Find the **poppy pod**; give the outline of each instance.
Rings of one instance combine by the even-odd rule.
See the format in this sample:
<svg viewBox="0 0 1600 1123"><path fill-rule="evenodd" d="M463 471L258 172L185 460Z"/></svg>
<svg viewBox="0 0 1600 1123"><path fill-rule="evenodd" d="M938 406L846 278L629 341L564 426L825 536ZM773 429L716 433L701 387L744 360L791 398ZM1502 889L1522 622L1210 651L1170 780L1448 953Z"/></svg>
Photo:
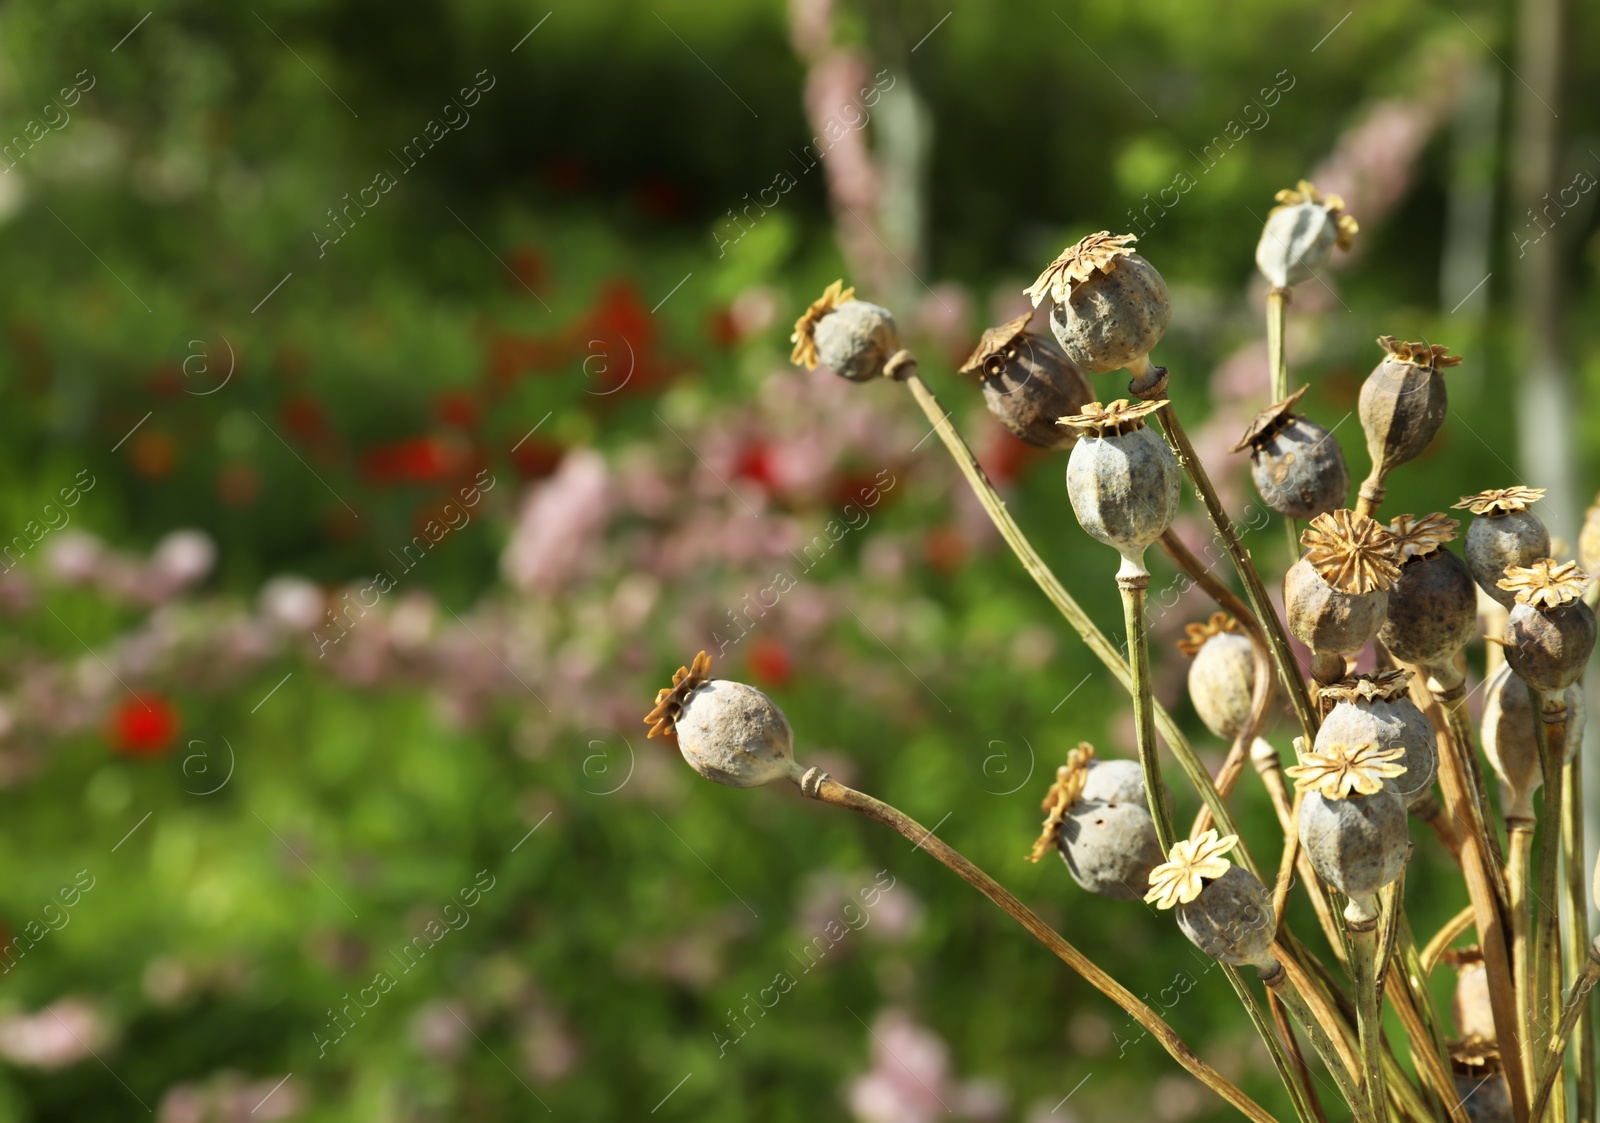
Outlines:
<svg viewBox="0 0 1600 1123"><path fill-rule="evenodd" d="M1075 880L1083 888L1098 895L1117 900L1138 900L1145 894L1151 871L1164 859L1145 798L1141 768L1135 761L1094 759L1092 746L1081 744L1069 755L1068 764L1058 770L1057 779L1041 807L1050 813L1032 858L1036 860L1052 842Z"/></svg>
<svg viewBox="0 0 1600 1123"><path fill-rule="evenodd" d="M1514 673L1510 665L1504 662L1487 682L1481 724L1483 751L1500 782L1502 812L1507 819L1531 821L1536 817L1533 796L1542 784L1542 770L1534 722L1536 718L1526 683Z"/></svg>
<svg viewBox="0 0 1600 1123"><path fill-rule="evenodd" d="M1447 408L1447 394L1442 369L1460 364L1460 357L1446 355L1447 348L1435 344L1398 342L1391 336L1381 336L1377 341L1387 354L1365 381L1359 396L1358 411L1366 436L1372 470L1362 490L1376 501L1382 494L1383 479L1396 467L1418 456L1430 444L1443 422Z"/></svg>
<svg viewBox="0 0 1600 1123"><path fill-rule="evenodd" d="M1246 727L1251 709L1255 671L1254 651L1251 644L1236 622L1222 613L1215 613L1207 622L1186 624L1186 638L1177 642L1178 649L1193 658L1187 679L1190 698L1203 722L1217 736L1231 741Z"/></svg>
<svg viewBox="0 0 1600 1123"><path fill-rule="evenodd" d="M1453 1079L1461 1105L1471 1123L1512 1123L1516 1119L1499 1049L1494 1038L1470 1037L1449 1046Z"/></svg>
<svg viewBox="0 0 1600 1123"><path fill-rule="evenodd" d="M1130 247L1137 237L1101 231L1066 248L1025 292L1036 307L1048 297L1051 330L1069 357L1085 372L1102 373L1134 366L1159 343L1171 319L1170 293L1158 271Z"/></svg>
<svg viewBox="0 0 1600 1123"><path fill-rule="evenodd" d="M1306 519L1343 507L1348 499L1350 478L1340 446L1327 429L1292 411L1307 388L1303 388L1257 415L1233 451L1250 450L1253 480L1264 501L1275 511L1289 518Z"/></svg>
<svg viewBox="0 0 1600 1123"><path fill-rule="evenodd" d="M1340 654L1358 651L1373 638L1382 622L1387 606L1387 592L1399 575L1398 552L1388 531L1371 519L1344 509L1316 517L1300 538L1308 553L1286 572L1284 590L1289 629L1318 657L1311 670L1320 683L1335 683L1345 676Z"/></svg>
<svg viewBox="0 0 1600 1123"><path fill-rule="evenodd" d="M841 281L835 280L796 322L791 340L794 344L790 361L809 370L822 365L850 381L864 382L882 376L890 358L901 349L893 316L885 308L855 298L853 288L844 288Z"/></svg>
<svg viewBox="0 0 1600 1123"><path fill-rule="evenodd" d="M702 651L689 667L680 667L670 687L660 690L654 707L643 721L651 727L648 737L661 736L675 742L685 760L703 777L728 786L751 787L783 779L798 781L804 771L793 758L793 732L786 716L764 693L743 683L709 679L710 657Z"/></svg>
<svg viewBox="0 0 1600 1123"><path fill-rule="evenodd" d="M1344 212L1343 199L1337 195L1322 195L1310 181L1300 180L1295 189L1280 190L1275 197L1278 205L1269 212L1256 252L1257 267L1273 287L1284 289L1308 279L1326 262L1334 247L1349 251L1359 228L1354 218Z"/></svg>
<svg viewBox="0 0 1600 1123"><path fill-rule="evenodd" d="M1192 839L1180 840L1173 845L1166 861L1150 873L1150 889L1143 899L1161 909L1174 908L1179 928L1202 952L1226 964L1265 966L1272 962L1271 948L1276 931L1276 919L1270 894L1256 876L1223 856L1238 843L1237 835L1220 838L1214 828Z"/></svg>
<svg viewBox="0 0 1600 1123"><path fill-rule="evenodd" d="M1596 643L1596 620L1593 610L1581 599L1590 579L1574 562L1559 563L1545 557L1526 568L1510 567L1499 583L1501 588L1511 591L1517 599L1508 619L1504 639L1506 660L1523 680L1547 698L1561 694L1580 677Z"/></svg>
<svg viewBox="0 0 1600 1123"><path fill-rule="evenodd" d="M985 332L977 348L960 369L961 373L979 375L986 407L1011 433L1032 446L1051 450L1068 448L1078 439L1075 429L1057 424L1057 418L1078 413L1096 396L1086 379L1053 339L1027 330L1031 312Z"/></svg>
<svg viewBox="0 0 1600 1123"><path fill-rule="evenodd" d="M1062 423L1077 430L1081 438L1072 450L1065 475L1070 502L1081 525L1092 537L1116 549L1123 558L1118 577L1149 576L1143 562L1144 551L1170 526L1176 515L1181 491L1182 471L1164 439L1145 424L1150 414L1166 404L1164 400L1131 405L1122 399L1103 406L1097 402L1088 404L1081 414L1062 418Z"/></svg>
<svg viewBox="0 0 1600 1123"><path fill-rule="evenodd" d="M1358 744L1369 742L1399 752L1393 761L1404 770L1387 782L1410 809L1427 799L1437 768L1437 743L1434 729L1421 710L1410 700L1407 689L1412 672L1398 670L1358 676L1339 684L1322 688L1322 699L1335 703L1318 730L1314 750L1326 753L1335 743Z"/></svg>
<svg viewBox="0 0 1600 1123"><path fill-rule="evenodd" d="M1478 586L1509 610L1515 602L1514 594L1499 584L1508 566L1525 567L1550 554L1550 538L1544 522L1528 508L1544 496L1544 489L1515 486L1504 489L1492 489L1464 498L1451 509L1468 509L1475 517L1466 534L1465 555L1468 567Z"/></svg>
<svg viewBox="0 0 1600 1123"><path fill-rule="evenodd" d="M1401 554L1400 573L1388 594L1387 614L1377 636L1397 659L1430 669L1449 667L1456 653L1477 635L1477 599L1475 583L1466 564L1444 546L1454 538L1458 522L1438 513L1418 518L1402 515L1388 525Z"/></svg>
<svg viewBox="0 0 1600 1123"><path fill-rule="evenodd" d="M1318 876L1350 898L1345 920L1357 925L1368 924L1376 918L1376 894L1401 875L1409 852L1406 811L1399 795L1385 786L1368 794L1351 794L1339 799L1330 798L1318 790L1308 790L1301 803L1298 822L1301 845Z"/></svg>

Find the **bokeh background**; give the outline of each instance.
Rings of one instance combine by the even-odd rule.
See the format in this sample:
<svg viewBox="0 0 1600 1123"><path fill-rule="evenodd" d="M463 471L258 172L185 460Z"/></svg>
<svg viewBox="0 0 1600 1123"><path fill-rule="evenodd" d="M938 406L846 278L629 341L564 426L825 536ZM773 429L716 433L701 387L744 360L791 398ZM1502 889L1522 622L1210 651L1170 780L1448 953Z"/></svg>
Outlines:
<svg viewBox="0 0 1600 1123"><path fill-rule="evenodd" d="M834 0L211 4L29 1L0 9L0 332L0 615L0 1120L862 1119L1222 1119L1220 1106L1111 1006L904 839L777 789L740 792L703 783L639 724L658 687L700 648L786 707L807 760L897 803L996 875L1140 994L1196 977L1168 1018L1201 1053L1275 1110L1287 1104L1229 989L1161 915L1084 895L1057 861L1024 862L1052 770L1080 739L1130 755L1131 719L1115 687L1005 551L905 394L787 365L791 320L835 276L894 310L932 383L1030 534L1110 633L1120 630L1111 555L1076 529L1054 460L1006 436L954 366L1065 243L1098 229L1132 232L1171 285L1176 314L1159 358L1234 511L1254 497L1232 443L1268 392L1255 242L1274 193L1305 175L1344 196L1363 233L1291 306L1290 377L1365 474L1353 400L1383 333L1452 346L1451 420L1426 457L1391 479L1391 510L1433 511L1479 489L1525 481L1553 488L1545 518L1570 544L1600 458L1596 182L1600 177L1599 12L1561 1L1361 4ZM1191 594L1153 617L1159 688L1214 766L1224 749L1193 720L1173 639L1211 609ZM1411 877L1413 923L1428 932L1466 900L1455 879ZM1257 850L1276 851L1270 807L1249 776L1234 801ZM1275 525L1250 543L1275 580L1287 551ZM1417 830L1418 862L1443 868L1437 842ZM1186 504L1184 534L1210 539Z"/></svg>

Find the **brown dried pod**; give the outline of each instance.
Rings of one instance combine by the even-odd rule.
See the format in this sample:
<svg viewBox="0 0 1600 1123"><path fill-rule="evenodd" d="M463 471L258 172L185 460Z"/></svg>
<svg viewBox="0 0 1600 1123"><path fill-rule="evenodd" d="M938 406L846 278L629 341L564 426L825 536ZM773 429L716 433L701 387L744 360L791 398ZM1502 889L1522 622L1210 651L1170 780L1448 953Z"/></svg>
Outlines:
<svg viewBox="0 0 1600 1123"><path fill-rule="evenodd" d="M1052 338L1027 330L1031 312L985 331L977 348L959 369L962 374L978 374L985 402L990 413L1018 438L1035 447L1054 450L1069 448L1078 439L1075 429L1057 424L1059 417L1077 414L1096 397L1090 384Z"/></svg>
<svg viewBox="0 0 1600 1123"><path fill-rule="evenodd" d="M1455 1026L1463 1039L1490 1042L1498 1040L1493 1018L1488 977L1481 949L1475 945L1447 951L1440 958L1457 970L1457 983L1452 1002Z"/></svg>
<svg viewBox="0 0 1600 1123"><path fill-rule="evenodd" d="M1251 450L1252 478L1264 501L1275 511L1289 518L1306 519L1343 507L1348 499L1350 479L1341 448L1329 430L1292 411L1308 387L1302 389L1257 414L1233 451Z"/></svg>
<svg viewBox="0 0 1600 1123"><path fill-rule="evenodd" d="M1186 638L1177 644L1180 650L1193 657L1187 680L1190 698L1203 722L1216 736L1232 741L1247 724L1252 705L1255 669L1253 647L1236 622L1224 613L1214 613L1207 622L1186 624Z"/></svg>
<svg viewBox="0 0 1600 1123"><path fill-rule="evenodd" d="M1509 566L1525 567L1550 553L1550 536L1542 520L1528 508L1544 496L1545 489L1514 486L1502 489L1493 489L1462 498L1452 509L1468 509L1475 517L1467 532L1464 551L1468 567L1479 587L1509 610L1514 603L1514 595L1499 584Z"/></svg>
<svg viewBox="0 0 1600 1123"><path fill-rule="evenodd" d="M1289 630L1320 658L1312 672L1323 682L1335 682L1344 676L1342 662L1334 669L1335 656L1359 650L1374 637L1383 620L1387 605L1387 592L1399 575L1398 552L1389 531L1371 519L1344 509L1318 516L1301 536L1308 553L1286 573L1284 589Z"/></svg>
<svg viewBox="0 0 1600 1123"><path fill-rule="evenodd" d="M1447 412L1447 391L1441 370L1461 363L1460 357L1448 356L1445 346L1398 342L1391 336L1380 336L1377 341L1387 354L1362 385L1357 408L1366 436L1372 471L1363 487L1363 494L1381 498L1384 479L1394 468L1418 456L1434 438Z"/></svg>
<svg viewBox="0 0 1600 1123"><path fill-rule="evenodd" d="M1049 297L1051 329L1067 354L1084 372L1102 373L1136 365L1159 343L1171 318L1170 297L1163 278L1153 266L1130 248L1137 236L1100 231L1065 249L1025 291L1036 307Z"/></svg>
<svg viewBox="0 0 1600 1123"><path fill-rule="evenodd" d="M1477 600L1475 583L1465 562L1444 547L1454 536L1458 521L1438 513L1417 519L1407 515L1398 516L1389 526L1402 556L1400 573L1389 593L1386 617L1377 636L1397 659L1429 669L1448 667L1457 652L1477 635Z"/></svg>
<svg viewBox="0 0 1600 1123"><path fill-rule="evenodd" d="M1574 562L1560 563L1545 557L1526 567L1509 567L1498 585L1514 594L1516 601L1509 615L1504 638L1506 660L1521 678L1548 698L1563 693L1582 673L1596 643L1596 619L1593 610L1581 599L1590 579Z"/></svg>
<svg viewBox="0 0 1600 1123"><path fill-rule="evenodd" d="M1491 1040L1471 1039L1450 1045L1453 1078L1461 1105L1471 1123L1513 1123L1515 1117L1498 1046Z"/></svg>
<svg viewBox="0 0 1600 1123"><path fill-rule="evenodd" d="M851 381L868 381L883 375L889 359L900 350L898 333L892 316L886 308L855 299L853 288L844 288L841 280L835 280L797 321L791 339L794 345L790 361L809 370L820 364Z"/></svg>
<svg viewBox="0 0 1600 1123"><path fill-rule="evenodd" d="M751 787L786 778L798 782L804 770L792 757L793 732L786 716L763 692L740 682L709 679L710 657L702 650L690 667L681 667L674 676L672 686L659 691L655 706L643 721L651 726L649 737L661 736L675 742L685 760L703 777L728 786Z"/></svg>
<svg viewBox="0 0 1600 1123"><path fill-rule="evenodd" d="M1322 699L1335 702L1316 735L1314 750L1321 753L1337 743L1356 744L1370 742L1399 753L1395 762L1405 770L1387 783L1411 809L1428 798L1437 768L1437 741L1434 729L1422 711L1409 699L1408 688L1411 672L1398 670L1358 676L1337 685L1322 688Z"/></svg>
<svg viewBox="0 0 1600 1123"><path fill-rule="evenodd" d="M1509 664L1503 663L1490 678L1485 688L1485 699L1480 728L1484 753L1499 780L1502 812L1505 818L1532 821L1535 817L1533 794L1542 786L1542 772L1535 724L1535 714L1526 683L1515 673Z"/></svg>
<svg viewBox="0 0 1600 1123"><path fill-rule="evenodd" d="M1586 511L1583 525L1578 536L1578 561L1589 572L1600 572L1600 495Z"/></svg>

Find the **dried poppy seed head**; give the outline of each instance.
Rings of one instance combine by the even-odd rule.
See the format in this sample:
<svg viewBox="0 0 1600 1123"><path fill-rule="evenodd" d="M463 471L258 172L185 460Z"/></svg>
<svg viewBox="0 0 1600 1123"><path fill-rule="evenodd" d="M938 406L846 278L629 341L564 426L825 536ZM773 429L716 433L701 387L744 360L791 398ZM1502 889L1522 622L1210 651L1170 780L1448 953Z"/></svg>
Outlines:
<svg viewBox="0 0 1600 1123"><path fill-rule="evenodd" d="M1409 809L1422 803L1428 796L1437 770L1437 736L1423 712L1410 700L1406 688L1412 672L1390 671L1356 677L1322 690L1322 697L1335 703L1317 732L1314 748L1319 753L1329 751L1334 744L1371 742L1397 754L1393 759L1404 771L1389 778L1386 786L1398 793Z"/></svg>
<svg viewBox="0 0 1600 1123"><path fill-rule="evenodd" d="M1344 506L1348 498L1350 478L1341 449L1329 430L1292 411L1308 387L1303 387L1289 397L1258 413L1233 451L1251 450L1252 479L1268 506L1289 518L1308 519Z"/></svg>
<svg viewBox="0 0 1600 1123"><path fill-rule="evenodd" d="M1447 356L1445 347L1423 343L1399 343L1390 335L1377 339L1387 354L1362 385L1357 409L1364 429L1373 469L1363 490L1381 495L1384 478L1396 467L1416 457L1428 446L1443 422L1447 408L1447 392L1441 370L1460 363L1460 357Z"/></svg>
<svg viewBox="0 0 1600 1123"><path fill-rule="evenodd" d="M1280 190L1276 195L1277 206L1270 211L1256 250L1256 262L1261 272L1275 288L1284 289L1308 279L1325 263L1335 245L1349 251L1359 227L1354 218L1344 212L1343 199L1337 195L1322 195L1310 181L1300 180L1295 189Z"/></svg>
<svg viewBox="0 0 1600 1123"><path fill-rule="evenodd" d="M1040 807L1049 813L1028 860L1037 861L1054 844L1075 879L1084 889L1112 899L1133 900L1140 898L1152 869L1163 860L1154 825L1146 806L1140 765L1128 760L1095 760L1093 746L1082 742L1069 755Z"/></svg>
<svg viewBox="0 0 1600 1123"><path fill-rule="evenodd" d="M1453 1079L1462 1107L1471 1123L1513 1123L1515 1116L1499 1047L1494 1039L1473 1036L1449 1045Z"/></svg>
<svg viewBox="0 0 1600 1123"><path fill-rule="evenodd" d="M1102 373L1132 366L1151 352L1163 336L1172 314L1167 286L1158 271L1129 247L1137 237L1102 231L1066 248L1025 292L1037 307L1047 296L1051 301L1049 324L1068 356L1085 372Z"/></svg>
<svg viewBox="0 0 1600 1123"><path fill-rule="evenodd" d="M1335 655L1357 651L1375 636L1387 609L1387 592L1399 574L1397 552L1388 531L1365 516L1342 510L1316 517L1301 538L1308 552L1285 575L1285 601L1290 631L1318 655ZM1343 677L1342 666L1334 673L1312 668L1319 681L1332 682Z"/></svg>
<svg viewBox="0 0 1600 1123"><path fill-rule="evenodd" d="M1057 424L1057 418L1079 412L1095 397L1091 385L1053 339L1027 330L1032 312L985 331L977 348L959 369L962 374L976 373L980 378L985 402L991 414L1018 438L1035 447L1056 450L1069 448L1078 438L1075 429Z"/></svg>
<svg viewBox="0 0 1600 1123"><path fill-rule="evenodd" d="M1248 965L1267 968L1273 961L1272 949L1277 927L1271 895L1257 876L1241 866L1231 866L1221 877L1208 881L1194 900L1177 905L1175 912L1180 930L1204 953L1221 962L1236 966Z"/></svg>
<svg viewBox="0 0 1600 1123"><path fill-rule="evenodd" d="M1582 599L1554 608L1538 608L1526 603L1518 603L1511 609L1504 635L1505 656L1508 664L1530 685L1547 697L1561 694L1581 676L1596 643L1596 619L1593 611Z"/></svg>
<svg viewBox="0 0 1600 1123"><path fill-rule="evenodd" d="M1215 613L1205 624L1186 624L1187 638L1178 642L1178 648L1193 657L1187 679L1190 698L1203 722L1215 735L1231 741L1244 729L1250 714L1254 684L1255 664L1253 647L1234 620L1222 613Z"/></svg>
<svg viewBox="0 0 1600 1123"><path fill-rule="evenodd" d="M1503 663L1487 683L1481 725L1481 736L1484 752L1499 780L1502 811L1505 818L1532 822L1535 817L1533 794L1542 786L1542 771L1534 722L1536 718L1526 683L1515 674L1509 663Z"/></svg>
<svg viewBox="0 0 1600 1123"><path fill-rule="evenodd" d="M1496 1032L1493 1021L1488 978L1481 949L1476 945L1445 951L1440 959L1456 969L1457 983L1452 1002L1452 1010L1455 1024L1462 1037L1468 1039L1495 1040Z"/></svg>
<svg viewBox="0 0 1600 1123"><path fill-rule="evenodd" d="M841 281L835 280L797 321L791 339L794 344L790 362L813 370L819 363L851 381L869 381L885 374L886 363L900 350L898 333L892 316L885 308L855 299L853 288L844 288Z"/></svg>
<svg viewBox="0 0 1600 1123"><path fill-rule="evenodd" d="M1487 594L1508 609L1514 604L1514 594L1498 585L1508 566L1525 567L1550 553L1550 538L1544 522L1528 508L1544 496L1544 489L1518 487L1495 489L1462 498L1452 509L1469 509L1476 516L1468 529L1464 550L1467 565L1475 581Z"/></svg>
<svg viewBox="0 0 1600 1123"><path fill-rule="evenodd" d="M1164 439L1145 425L1145 419L1166 401L1143 402L1133 406L1119 399L1106 406L1090 402L1081 414L1061 419L1081 433L1068 461L1066 481L1072 507L1084 529L1094 538L1117 549L1123 560L1118 578L1149 578L1143 562L1144 551L1170 526L1177 513L1183 473Z"/></svg>
<svg viewBox="0 0 1600 1123"><path fill-rule="evenodd" d="M1299 828L1300 842L1319 877L1351 898L1345 918L1358 926L1374 915L1375 895L1401 874L1409 852L1405 807L1397 794L1385 788L1373 793L1331 801L1316 790L1307 791L1300 805Z"/></svg>
<svg viewBox="0 0 1600 1123"><path fill-rule="evenodd" d="M655 707L644 720L651 725L649 737L662 736L674 741L685 760L705 778L733 787L751 787L786 778L798 782L803 771L792 756L793 734L786 716L763 692L739 682L709 679L710 657L702 651L688 668L679 668L671 687L659 691Z"/></svg>
<svg viewBox="0 0 1600 1123"><path fill-rule="evenodd" d="M1467 564L1443 546L1452 538L1457 521L1435 513L1416 520L1404 514L1389 524L1403 558L1399 577L1389 591L1386 618L1377 636L1399 660L1431 669L1448 665L1456 653L1477 635L1477 589Z"/></svg>
<svg viewBox="0 0 1600 1123"><path fill-rule="evenodd" d="M1355 795L1373 794L1385 789L1387 780L1403 775L1406 769L1399 761L1405 750L1398 748L1383 749L1376 741L1350 742L1318 735L1319 747L1305 754L1301 762L1285 770L1285 774L1295 779L1297 789L1317 791L1326 799L1339 800Z"/></svg>

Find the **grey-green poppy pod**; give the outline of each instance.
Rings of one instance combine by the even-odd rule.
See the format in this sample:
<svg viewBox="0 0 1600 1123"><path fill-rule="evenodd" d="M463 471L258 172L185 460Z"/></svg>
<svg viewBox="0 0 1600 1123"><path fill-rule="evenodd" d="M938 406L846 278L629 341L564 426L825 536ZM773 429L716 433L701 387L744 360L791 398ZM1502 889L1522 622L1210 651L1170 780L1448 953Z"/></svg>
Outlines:
<svg viewBox="0 0 1600 1123"><path fill-rule="evenodd" d="M1439 513L1417 518L1402 514L1388 526L1398 545L1402 558L1399 576L1389 592L1386 618L1377 636L1398 660L1428 668L1449 666L1456 653L1475 637L1477 628L1476 586L1466 564L1444 546L1453 538L1458 522Z"/></svg>
<svg viewBox="0 0 1600 1123"><path fill-rule="evenodd" d="M1487 683L1480 729L1484 752L1499 780L1502 811L1507 820L1535 820L1533 794L1542 785L1542 769L1537 741L1536 718L1526 683L1517 676L1509 663L1502 663Z"/></svg>
<svg viewBox="0 0 1600 1123"><path fill-rule="evenodd" d="M797 321L791 339L794 344L790 361L811 370L820 363L846 379L862 382L882 376L889 361L900 349L898 333L892 316L886 308L855 299L853 288L846 288L836 279Z"/></svg>
<svg viewBox="0 0 1600 1123"><path fill-rule="evenodd" d="M1133 798L1099 799L1081 798L1067 810L1057 833L1057 846L1073 878L1086 890L1114 900L1141 900L1148 886L1150 872L1165 859L1140 784Z"/></svg>
<svg viewBox="0 0 1600 1123"><path fill-rule="evenodd" d="M1372 920L1376 894L1402 874L1409 852L1405 807L1398 794L1386 787L1370 794L1351 794L1341 799L1329 799L1317 790L1306 791L1299 814L1299 838L1318 876L1351 899L1345 918L1358 923Z"/></svg>
<svg viewBox="0 0 1600 1123"><path fill-rule="evenodd" d="M1390 532L1371 519L1345 509L1318 516L1300 537L1308 553L1285 574L1285 603L1290 631L1320 658L1312 673L1323 683L1336 682L1344 676L1342 662L1334 666L1336 655L1357 651L1375 636L1387 610L1387 592L1399 574L1398 551Z"/></svg>
<svg viewBox="0 0 1600 1123"><path fill-rule="evenodd" d="M1275 511L1289 518L1308 519L1346 506L1351 481L1341 448L1329 430L1292 411L1308 387L1303 387L1289 397L1258 413L1233 451L1251 450L1252 478L1265 503Z"/></svg>
<svg viewBox="0 0 1600 1123"><path fill-rule="evenodd" d="M1526 567L1549 555L1551 543L1548 531L1540 517L1528 508L1544 496L1544 489L1519 486L1493 489L1462 498L1452 509L1468 509L1475 516L1467 532L1464 549L1467 566L1479 587L1508 610L1514 606L1514 594L1499 584L1509 567Z"/></svg>
<svg viewBox="0 0 1600 1123"><path fill-rule="evenodd" d="M1256 875L1239 865L1232 865L1221 877L1208 881L1195 900L1175 906L1178 926L1197 948L1218 961L1235 966L1253 965L1262 966L1272 958L1271 951L1277 927L1271 894Z"/></svg>
<svg viewBox="0 0 1600 1123"><path fill-rule="evenodd" d="M1137 237L1101 231L1067 248L1026 291L1036 307L1046 298L1050 299L1050 328L1068 356L1086 373L1103 373L1137 365L1160 341L1171 319L1170 295L1160 273L1130 247Z"/></svg>
<svg viewBox="0 0 1600 1123"><path fill-rule="evenodd" d="M1596 620L1593 610L1581 598L1591 579L1574 563L1558 563L1546 557L1525 568L1509 567L1499 586L1513 593L1517 601L1510 613L1504 636L1506 659L1520 677L1547 697L1558 695L1579 679L1596 643Z"/></svg>
<svg viewBox="0 0 1600 1123"><path fill-rule="evenodd" d="M987 410L1016 437L1033 446L1051 450L1067 449L1078 439L1075 429L1057 424L1058 418L1079 413L1096 396L1087 380L1052 338L1027 330L1031 312L985 332L976 350L959 369L962 374L978 374Z"/></svg>
<svg viewBox="0 0 1600 1123"><path fill-rule="evenodd" d="M1182 472L1164 439L1145 425L1147 417L1166 403L1162 401L1131 404L1120 399L1105 406L1091 402L1082 413L1061 420L1079 431L1080 437L1069 458L1066 475L1069 499L1080 523L1091 536L1117 550L1123 559L1118 577L1149 576L1142 559L1146 550L1171 524L1176 515L1181 491Z"/></svg>
<svg viewBox="0 0 1600 1123"><path fill-rule="evenodd" d="M655 706L644 720L651 726L649 737L663 736L675 741L683 758L703 777L732 787L751 787L783 779L799 780L804 771L793 758L793 731L785 715L763 692L740 682L709 679L710 657L702 650L690 667L678 669L671 686L659 691Z"/></svg>
<svg viewBox="0 0 1600 1123"><path fill-rule="evenodd" d="M1335 702L1317 732L1314 748L1321 753L1334 743L1355 744L1373 742L1384 748L1402 750L1396 762L1406 770L1387 783L1410 809L1427 800L1437 769L1437 740L1432 724L1406 693L1411 671L1392 671L1354 677L1341 684L1322 688L1322 698Z"/></svg>
<svg viewBox="0 0 1600 1123"><path fill-rule="evenodd" d="M1252 704L1255 675L1254 649L1249 639L1241 632L1237 623L1223 613L1214 613L1206 623L1186 624L1186 638L1177 642L1179 649L1192 657L1187 679L1189 696L1203 722L1215 735L1231 741L1243 731L1248 722Z"/></svg>

